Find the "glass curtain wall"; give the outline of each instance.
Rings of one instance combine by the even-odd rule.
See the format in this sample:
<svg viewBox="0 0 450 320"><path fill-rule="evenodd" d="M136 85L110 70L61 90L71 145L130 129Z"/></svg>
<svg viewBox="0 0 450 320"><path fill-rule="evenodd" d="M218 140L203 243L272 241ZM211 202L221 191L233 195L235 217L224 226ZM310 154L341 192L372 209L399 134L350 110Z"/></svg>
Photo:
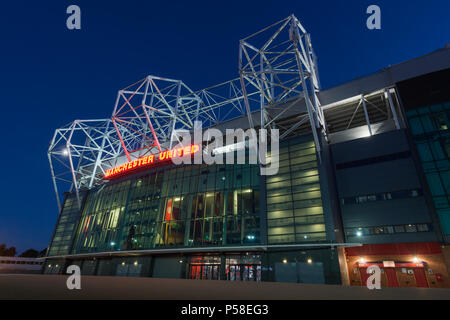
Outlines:
<svg viewBox="0 0 450 320"><path fill-rule="evenodd" d="M55 256L60 255L64 255L70 253L71 246L75 230L80 216L80 212L77 199L75 193L70 194L66 194L61 213L55 231L54 236L51 243L49 247L49 251L48 255ZM80 201L83 202L84 197L84 193L80 193Z"/></svg>
<svg viewBox="0 0 450 320"><path fill-rule="evenodd" d="M292 243L313 242L326 240L324 220L317 161L314 141L305 142L298 138L280 143L279 171L277 175L266 177L267 200L267 206L268 244Z"/></svg>
<svg viewBox="0 0 450 320"><path fill-rule="evenodd" d="M74 253L97 252L121 249L123 247L119 240L119 236L122 230L122 222L124 215L128 197L130 192L130 181L126 181L119 183L110 185L95 191L90 192L86 201L81 219L78 228L73 251Z"/></svg>
<svg viewBox="0 0 450 320"><path fill-rule="evenodd" d="M433 202L438 215L444 236L450 237L450 129L450 102L447 103L415 109L406 112L412 135L419 154L428 185L433 198Z"/></svg>
<svg viewBox="0 0 450 320"><path fill-rule="evenodd" d="M260 243L259 221L259 167L255 165L190 165L155 173L106 186L90 193L85 205L77 233L73 253L99 252L117 250L137 250L157 248L199 246L216 246L240 244L253 244Z"/></svg>
<svg viewBox="0 0 450 320"><path fill-rule="evenodd" d="M157 246L214 246L249 243L259 243L259 170L258 166L240 165L199 165L169 170L164 177L162 196L162 212L157 223L157 234L160 235L155 244Z"/></svg>

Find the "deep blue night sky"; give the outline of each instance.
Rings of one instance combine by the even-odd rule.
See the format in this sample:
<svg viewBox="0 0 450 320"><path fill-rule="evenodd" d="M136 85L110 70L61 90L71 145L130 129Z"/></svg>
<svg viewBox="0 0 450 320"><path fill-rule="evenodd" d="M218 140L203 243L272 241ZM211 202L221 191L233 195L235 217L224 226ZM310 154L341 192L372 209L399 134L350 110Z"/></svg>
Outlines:
<svg viewBox="0 0 450 320"><path fill-rule="evenodd" d="M116 91L150 74L182 80L193 89L197 90L238 76L238 40L294 13L311 34L313 46L319 59L319 68L322 86L327 88L376 71L384 67L431 52L450 42L449 0L410 1L403 0L377 1L356 0L348 1L303 1L299 0L253 1L107 1L73 1L10 1L2 3L0 10L0 62L1 148L0 167L2 173L0 219L0 242L17 247L19 253L29 248L42 249L48 245L57 216L57 208L52 186L46 153L54 129L77 119L103 118L111 116ZM80 5L82 12L82 31L71 31L66 28L66 7L72 4ZM382 12L382 31L369 31L366 27L366 8L372 4L380 5Z"/></svg>

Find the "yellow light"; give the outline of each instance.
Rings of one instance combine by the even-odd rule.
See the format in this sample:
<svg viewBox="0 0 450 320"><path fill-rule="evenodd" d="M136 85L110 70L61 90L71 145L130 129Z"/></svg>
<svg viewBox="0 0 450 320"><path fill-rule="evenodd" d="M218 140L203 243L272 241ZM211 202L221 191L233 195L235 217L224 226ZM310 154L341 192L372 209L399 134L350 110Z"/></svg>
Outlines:
<svg viewBox="0 0 450 320"><path fill-rule="evenodd" d="M413 257L413 261L414 263L418 263L421 261L417 258L419 257Z"/></svg>
<svg viewBox="0 0 450 320"><path fill-rule="evenodd" d="M287 259L283 259L282 262L285 264L288 262Z"/></svg>
<svg viewBox="0 0 450 320"><path fill-rule="evenodd" d="M138 264L137 260L136 262L135 260L134 265L137 266Z"/></svg>
<svg viewBox="0 0 450 320"><path fill-rule="evenodd" d="M361 257L358 261L361 263L365 263L366 261L366 259L362 258Z"/></svg>
<svg viewBox="0 0 450 320"><path fill-rule="evenodd" d="M310 257L307 261L308 264L311 264L312 263L312 259Z"/></svg>
<svg viewBox="0 0 450 320"><path fill-rule="evenodd" d="M126 265L125 264L125 262L122 262L122 266Z"/></svg>

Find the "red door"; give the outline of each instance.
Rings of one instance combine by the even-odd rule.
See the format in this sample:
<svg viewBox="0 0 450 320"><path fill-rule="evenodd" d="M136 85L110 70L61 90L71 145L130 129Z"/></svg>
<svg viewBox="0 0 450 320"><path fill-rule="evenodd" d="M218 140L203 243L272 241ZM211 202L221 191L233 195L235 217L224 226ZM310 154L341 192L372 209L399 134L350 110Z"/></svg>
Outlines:
<svg viewBox="0 0 450 320"><path fill-rule="evenodd" d="M425 269L419 268L413 268L416 281L416 286L419 287L427 288L429 287L428 284L424 270Z"/></svg>
<svg viewBox="0 0 450 320"><path fill-rule="evenodd" d="M388 287L399 287L399 285L396 274L395 268L385 268L385 271L388 283Z"/></svg>
<svg viewBox="0 0 450 320"><path fill-rule="evenodd" d="M367 279L368 279L370 275L368 274L367 273L367 268L359 268L361 277L361 286L367 286Z"/></svg>
<svg viewBox="0 0 450 320"><path fill-rule="evenodd" d="M201 279L201 266L199 265L191 265L190 276L189 278L192 279L196 280Z"/></svg>

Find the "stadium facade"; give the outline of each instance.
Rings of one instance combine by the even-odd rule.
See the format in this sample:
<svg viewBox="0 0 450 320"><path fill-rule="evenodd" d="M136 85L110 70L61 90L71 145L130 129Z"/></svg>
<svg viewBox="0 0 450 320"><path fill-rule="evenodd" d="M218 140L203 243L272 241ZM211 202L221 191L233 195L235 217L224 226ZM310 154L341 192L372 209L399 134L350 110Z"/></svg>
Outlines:
<svg viewBox="0 0 450 320"><path fill-rule="evenodd" d="M261 31L240 41L239 78L210 88L194 92L181 81L150 76L120 91L112 117L107 119L78 120L55 131L48 154L60 212L43 270L47 274L61 274L68 265L77 264L85 275L106 275L242 281L267 281L365 285L368 265L377 264L382 270L382 286L449 287L450 193L450 50L448 46L424 56L389 67L371 75L322 91L309 35L293 15ZM182 144L176 132L193 132L195 119L201 121L204 128L218 129L226 135L226 129L279 129L279 171L273 175L261 175L262 164L175 164L167 159L180 144L186 154L201 154L214 149L215 141L205 137L200 144ZM237 142L222 149L224 154L235 153L241 143Z"/></svg>

